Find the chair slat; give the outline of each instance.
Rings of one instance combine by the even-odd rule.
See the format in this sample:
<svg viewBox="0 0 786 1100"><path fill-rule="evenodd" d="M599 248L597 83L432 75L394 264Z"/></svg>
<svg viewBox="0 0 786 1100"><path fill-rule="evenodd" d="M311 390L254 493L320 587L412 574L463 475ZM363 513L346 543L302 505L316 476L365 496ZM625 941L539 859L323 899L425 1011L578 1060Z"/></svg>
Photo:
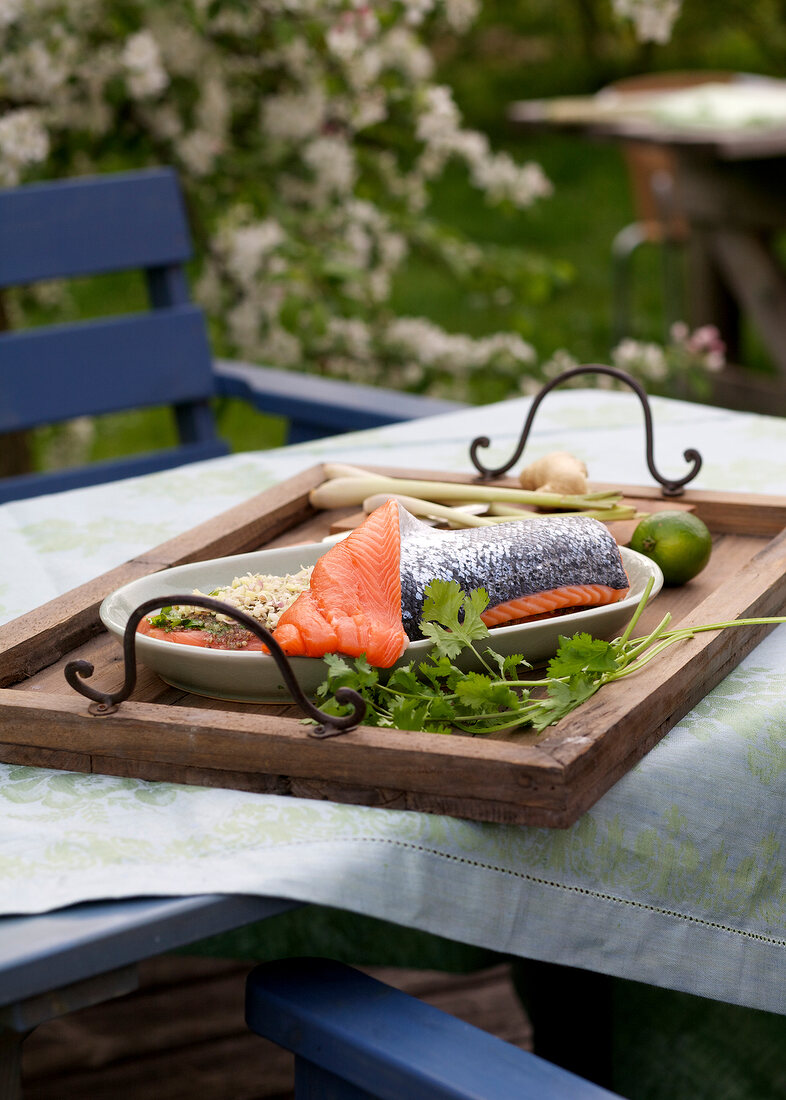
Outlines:
<svg viewBox="0 0 786 1100"><path fill-rule="evenodd" d="M0 504L36 496L148 474L218 457L229 453L229 448L223 440L217 439L211 442L185 445L163 451L94 464L89 466L0 479Z"/></svg>
<svg viewBox="0 0 786 1100"><path fill-rule="evenodd" d="M92 415L125 409L201 401L215 393L210 352L202 311L196 306L181 306L171 309L83 324L67 325L0 334L0 432L24 429L81 415Z"/></svg>
<svg viewBox="0 0 786 1100"><path fill-rule="evenodd" d="M219 458L224 454L229 454L229 448L221 438L209 443L189 443L181 447L174 447L167 451L156 451L152 454L133 454L131 458L94 463L90 466L81 466L73 470L56 470L41 474L23 474L19 477L0 477L0 504L6 504L11 500L21 500L31 496L40 496L46 493L61 493L68 488L83 488L87 485L105 485L109 482L120 481L124 478L157 473L161 470L174 470L176 466L184 466L190 463Z"/></svg>
<svg viewBox="0 0 786 1100"><path fill-rule="evenodd" d="M0 191L0 287L28 283L43 279L163 266L187 261L192 255L187 219L175 172L164 167L147 171L77 178Z"/></svg>
<svg viewBox="0 0 786 1100"><path fill-rule="evenodd" d="M252 1030L314 1065L303 1074L307 1085L318 1079L317 1067L326 1073L324 1090L304 1088L303 1096L370 1096L384 1100L545 1100L612 1100L612 1093L343 964L325 959L286 959L256 967L248 977L246 987L246 1022ZM333 1077L351 1086L347 1091L329 1091Z"/></svg>

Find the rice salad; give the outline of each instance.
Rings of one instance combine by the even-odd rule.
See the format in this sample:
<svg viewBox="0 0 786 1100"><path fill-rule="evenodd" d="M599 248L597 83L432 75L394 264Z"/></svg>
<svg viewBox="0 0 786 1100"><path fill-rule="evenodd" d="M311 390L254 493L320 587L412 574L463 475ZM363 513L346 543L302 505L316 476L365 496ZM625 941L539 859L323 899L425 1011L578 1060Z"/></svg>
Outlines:
<svg viewBox="0 0 786 1100"><path fill-rule="evenodd" d="M143 619L138 628L140 633L162 640L210 648L236 650L254 650L262 648L262 642L230 616L196 606L184 605L163 606L158 612ZM285 610L309 587L313 566L308 566L295 573L282 576L249 573L233 579L231 583L206 593L196 589L192 590L195 596L210 596L249 614L272 634Z"/></svg>
<svg viewBox="0 0 786 1100"><path fill-rule="evenodd" d="M271 632L275 629L282 614L309 585L313 567L305 567L296 573L280 576L248 573L241 577L234 578L231 584L206 593L194 588L194 595L211 596L245 612L258 621ZM230 617L216 614L218 621L234 622ZM187 609L193 613L204 609Z"/></svg>

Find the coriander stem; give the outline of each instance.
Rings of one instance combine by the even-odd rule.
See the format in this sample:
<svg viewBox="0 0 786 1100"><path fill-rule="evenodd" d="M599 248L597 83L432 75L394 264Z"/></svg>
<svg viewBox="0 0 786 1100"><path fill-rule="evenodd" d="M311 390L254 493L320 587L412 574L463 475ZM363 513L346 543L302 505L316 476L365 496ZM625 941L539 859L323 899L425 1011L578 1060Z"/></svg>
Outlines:
<svg viewBox="0 0 786 1100"><path fill-rule="evenodd" d="M671 621L671 613L667 613L655 629L649 635L644 638L635 640L629 643L630 647L625 655L625 661L626 665L634 660L650 646L662 636L666 625Z"/></svg>
<svg viewBox="0 0 786 1100"><path fill-rule="evenodd" d="M654 576L648 578L645 588L633 614L623 634L619 640L623 645L627 642L646 605L654 583Z"/></svg>
<svg viewBox="0 0 786 1100"><path fill-rule="evenodd" d="M661 640L649 650L645 652L629 664L610 676L611 681L622 678L638 671L646 665L651 660L660 653L676 642L684 639L677 637L671 637Z"/></svg>
<svg viewBox="0 0 786 1100"><path fill-rule="evenodd" d="M677 628L673 631L668 632L669 635L683 635L687 637L702 632L724 629L735 626L774 625L786 624L786 616L776 616L774 617L757 617L745 619L738 619L720 623L708 624L692 627Z"/></svg>

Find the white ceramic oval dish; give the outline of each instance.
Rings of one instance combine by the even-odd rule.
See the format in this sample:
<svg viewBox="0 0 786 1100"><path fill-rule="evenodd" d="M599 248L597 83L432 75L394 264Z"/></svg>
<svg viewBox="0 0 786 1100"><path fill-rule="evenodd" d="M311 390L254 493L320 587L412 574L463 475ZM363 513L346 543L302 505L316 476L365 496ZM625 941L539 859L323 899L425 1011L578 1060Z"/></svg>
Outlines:
<svg viewBox="0 0 786 1100"><path fill-rule="evenodd" d="M137 661L154 670L165 682L184 691L213 698L245 702L285 702L290 697L275 661L265 653L205 649L136 635ZM309 566L330 549L330 544L316 543L209 560L172 568L132 581L106 597L98 610L103 624L113 634L121 640L130 615L142 602L160 595L165 605L169 596L199 590L207 593L249 572L279 575L296 572L302 567ZM555 653L559 636L584 631L598 637L609 637L623 629L639 600L649 578L653 577L652 597L658 593L664 581L660 570L649 558L621 546L622 560L631 582L630 595L617 603L518 625L494 628L485 646L505 655L520 653L532 664L542 663ZM305 693L312 697L327 674L322 659L295 657L289 662ZM426 656L431 644L426 639L410 643L399 663Z"/></svg>

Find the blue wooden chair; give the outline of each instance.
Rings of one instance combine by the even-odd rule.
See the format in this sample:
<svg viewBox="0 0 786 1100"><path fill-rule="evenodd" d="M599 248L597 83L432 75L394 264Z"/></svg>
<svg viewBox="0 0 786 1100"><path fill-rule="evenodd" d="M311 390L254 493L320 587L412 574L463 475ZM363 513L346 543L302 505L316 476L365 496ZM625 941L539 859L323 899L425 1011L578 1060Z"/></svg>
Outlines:
<svg viewBox="0 0 786 1100"><path fill-rule="evenodd" d="M540 1100L608 1100L616 1095L528 1052L522 1050L341 963L323 959L287 959L261 965L250 972L246 987L246 1021L251 1030L295 1054L295 1100ZM571 1044L571 1034L565 1033L565 1044Z"/></svg>
<svg viewBox="0 0 786 1100"><path fill-rule="evenodd" d="M289 418L289 443L425 416L461 407L454 403L247 364L212 360L203 311L190 302L184 265L192 253L187 217L176 173L167 168L28 185L0 192L0 289L53 278L74 277L136 269L145 271L151 309L144 313L0 334L0 447L4 435L81 416L157 406L173 407L180 445L162 452L48 474L23 475L0 480L0 502L146 473L228 453L228 445L217 435L211 401L220 396L241 397L260 411Z"/></svg>

